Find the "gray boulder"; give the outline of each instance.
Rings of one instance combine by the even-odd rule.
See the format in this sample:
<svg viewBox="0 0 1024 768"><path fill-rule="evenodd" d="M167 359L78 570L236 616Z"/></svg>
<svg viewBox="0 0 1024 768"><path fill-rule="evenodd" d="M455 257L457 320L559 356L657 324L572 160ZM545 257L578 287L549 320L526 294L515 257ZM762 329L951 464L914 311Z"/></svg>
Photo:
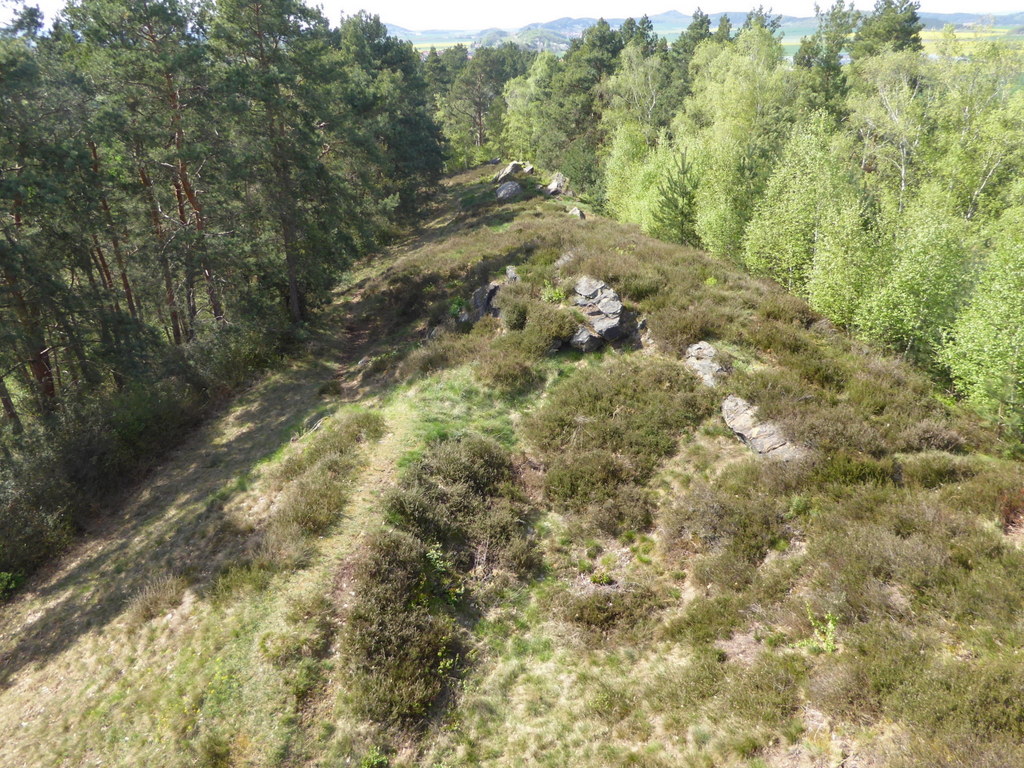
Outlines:
<svg viewBox="0 0 1024 768"><path fill-rule="evenodd" d="M585 326L580 325L570 340L570 346L583 352L589 352L597 350L603 345L604 341L601 336L594 333Z"/></svg>
<svg viewBox="0 0 1024 768"><path fill-rule="evenodd" d="M627 327L629 318L625 313L619 295L604 282L588 276L583 276L578 279L574 287L574 297L572 303L580 309L584 316L590 333L607 341L613 341L627 336L629 332Z"/></svg>
<svg viewBox="0 0 1024 768"><path fill-rule="evenodd" d="M603 290L609 287L603 282L591 277L584 276L578 279L574 287L575 294L584 299L594 299Z"/></svg>
<svg viewBox="0 0 1024 768"><path fill-rule="evenodd" d="M468 304L460 313L458 319L462 322L469 322L474 323L480 320L485 315L497 316L497 311L493 301L503 285L498 282L492 282L476 289L471 296Z"/></svg>
<svg viewBox="0 0 1024 768"><path fill-rule="evenodd" d="M568 211L568 215L579 219L583 220L587 217L582 210L577 207L574 207Z"/></svg>
<svg viewBox="0 0 1024 768"><path fill-rule="evenodd" d="M714 388L727 373L726 369L716 360L717 351L709 342L701 341L687 347L684 364L702 380L704 384Z"/></svg>
<svg viewBox="0 0 1024 768"><path fill-rule="evenodd" d="M494 182L500 185L507 181L523 170L523 163L512 161L501 171L494 177Z"/></svg>
<svg viewBox="0 0 1024 768"><path fill-rule="evenodd" d="M769 421L762 421L758 418L756 406L735 395L729 395L722 404L722 415L726 423L741 440L752 450L760 456L785 462L801 459L808 455L807 449L791 442L787 439L778 425Z"/></svg>
<svg viewBox="0 0 1024 768"><path fill-rule="evenodd" d="M523 190L521 186L516 181L507 181L499 186L496 192L496 197L499 202L509 202L515 200L522 194Z"/></svg>
<svg viewBox="0 0 1024 768"><path fill-rule="evenodd" d="M520 278L516 269L515 266L510 265L506 267L505 275L506 273L506 283L512 283L519 282Z"/></svg>
<svg viewBox="0 0 1024 768"><path fill-rule="evenodd" d="M561 173L557 171L545 189L546 194L550 196L556 196L564 194L568 189L568 178Z"/></svg>
<svg viewBox="0 0 1024 768"><path fill-rule="evenodd" d="M602 315L592 320L591 324L594 329L600 336L609 341L614 341L626 335L621 316L610 316Z"/></svg>

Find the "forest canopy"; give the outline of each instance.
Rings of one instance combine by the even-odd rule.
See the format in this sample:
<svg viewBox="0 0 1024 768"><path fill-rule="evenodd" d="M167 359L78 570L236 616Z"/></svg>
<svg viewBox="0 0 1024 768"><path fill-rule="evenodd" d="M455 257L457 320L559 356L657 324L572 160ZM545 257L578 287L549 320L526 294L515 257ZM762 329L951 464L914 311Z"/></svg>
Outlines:
<svg viewBox="0 0 1024 768"><path fill-rule="evenodd" d="M0 571L22 571L59 544L91 493L116 485L122 474L146 463L218 393L236 387L271 359L325 300L348 264L384 243L442 171L442 150L419 57L410 44L395 39L375 16L351 15L334 28L320 12L294 0L199 2L171 0L86 0L68 5L47 31L36 8L24 8L0 34L0 378L3 417L0 446L0 524L19 532L0 547Z"/></svg>

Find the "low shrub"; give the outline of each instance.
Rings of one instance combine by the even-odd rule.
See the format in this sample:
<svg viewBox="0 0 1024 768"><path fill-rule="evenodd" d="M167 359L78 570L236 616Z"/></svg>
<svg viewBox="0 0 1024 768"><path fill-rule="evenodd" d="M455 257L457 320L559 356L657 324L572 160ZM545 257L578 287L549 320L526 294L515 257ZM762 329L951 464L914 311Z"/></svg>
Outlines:
<svg viewBox="0 0 1024 768"><path fill-rule="evenodd" d="M606 502L614 496L619 485L629 480L632 475L631 470L624 460L609 451L597 449L589 451L577 451L553 458L547 469L544 482L547 495L552 499L569 503L579 507L594 503Z"/></svg>
<svg viewBox="0 0 1024 768"><path fill-rule="evenodd" d="M510 301L501 305L500 316L506 329L510 331L519 331L526 327L528 310L526 302L521 300L516 301Z"/></svg>
<svg viewBox="0 0 1024 768"><path fill-rule="evenodd" d="M899 435L896 441L895 449L908 452L933 450L954 453L960 453L964 450L966 442L963 436L949 426L933 419L925 419L907 426Z"/></svg>
<svg viewBox="0 0 1024 768"><path fill-rule="evenodd" d="M927 451L902 457L900 461L903 482L908 485L926 488L934 488L950 483L957 483L977 475L977 467L969 458L938 451Z"/></svg>
<svg viewBox="0 0 1024 768"><path fill-rule="evenodd" d="M290 482L324 461L323 470L339 473L345 470L345 457L349 456L362 444L379 440L385 432L386 423L378 413L367 410L349 410L336 417L325 420L301 445L299 450L294 450L285 457L275 469L275 480L279 483Z"/></svg>
<svg viewBox="0 0 1024 768"><path fill-rule="evenodd" d="M440 599L426 546L412 534L387 529L373 535L357 568L355 578L356 603L349 613L345 631L345 646L351 658L357 710L377 722L414 728L444 694L458 660L459 650L455 623L449 615L431 610L429 605Z"/></svg>
<svg viewBox="0 0 1024 768"><path fill-rule="evenodd" d="M527 437L545 456L549 469L546 483L552 497L578 508L612 498L619 484L645 482L660 460L674 451L681 434L701 421L717 407L712 394L699 386L683 367L673 362L628 358L609 361L597 369L583 369L560 383L545 403L524 425Z"/></svg>
<svg viewBox="0 0 1024 768"><path fill-rule="evenodd" d="M607 535L618 536L630 532L639 532L649 530L653 524L656 505L649 490L635 485L624 485L617 487L613 496L600 503L591 505L587 512L587 518L598 530ZM575 494L571 498L578 498Z"/></svg>
<svg viewBox="0 0 1024 768"><path fill-rule="evenodd" d="M817 467L812 476L814 482L824 485L851 485L874 484L878 485L891 484L895 485L899 477L898 467L892 459L875 459L841 450L826 459Z"/></svg>
<svg viewBox="0 0 1024 768"><path fill-rule="evenodd" d="M757 308L757 314L765 319L807 328L819 318L808 305L805 301L790 293L776 290L770 290L763 295Z"/></svg>
<svg viewBox="0 0 1024 768"><path fill-rule="evenodd" d="M399 377L404 380L409 380L462 364L471 358L478 351L483 341L480 337L448 332L443 333L412 351L401 363L398 370Z"/></svg>
<svg viewBox="0 0 1024 768"><path fill-rule="evenodd" d="M754 347L760 350L777 354L806 355L810 353L812 348L812 337L808 332L797 326L784 322L773 320L760 319L750 322L744 329L744 340Z"/></svg>
<svg viewBox="0 0 1024 768"><path fill-rule="evenodd" d="M179 605L188 586L188 582L183 576L171 574L164 574L147 581L131 600L128 609L128 615L133 621L141 623L167 613Z"/></svg>
<svg viewBox="0 0 1024 768"><path fill-rule="evenodd" d="M534 358L518 346L496 344L480 353L474 372L480 383L496 390L505 395L515 395L522 394L540 384L543 379L541 374L535 367Z"/></svg>
<svg viewBox="0 0 1024 768"><path fill-rule="evenodd" d="M740 603L736 595L722 594L710 597L699 597L689 604L683 614L667 623L663 630L664 637L673 640L684 640L694 645L707 645L715 640L727 638L741 622Z"/></svg>
<svg viewBox="0 0 1024 768"><path fill-rule="evenodd" d="M721 336L723 331L722 312L709 301L701 301L687 305L670 305L650 312L647 317L649 328L655 340L661 348L682 356L690 345L702 340L712 340Z"/></svg>
<svg viewBox="0 0 1024 768"><path fill-rule="evenodd" d="M407 469L396 488L385 496L383 503L386 518L393 524L415 534L424 541L442 545L460 569L467 572L476 567L489 568L496 564L518 573L527 573L536 566L533 541L527 526L528 510L514 485L514 474L509 453L492 441L473 434L435 444L426 454Z"/></svg>
<svg viewBox="0 0 1024 768"><path fill-rule="evenodd" d="M998 506L998 514L1001 527L1004 533L1008 533L1020 530L1024 525L1024 488L1011 492L1005 492L1000 495ZM0 589L0 596L4 591Z"/></svg>
<svg viewBox="0 0 1024 768"><path fill-rule="evenodd" d="M599 589L582 595L573 595L567 600L564 610L567 618L577 624L597 633L606 635L614 631L623 631L635 628L642 622L651 620L660 606L660 601L655 593L649 588L637 585L624 585L614 588Z"/></svg>

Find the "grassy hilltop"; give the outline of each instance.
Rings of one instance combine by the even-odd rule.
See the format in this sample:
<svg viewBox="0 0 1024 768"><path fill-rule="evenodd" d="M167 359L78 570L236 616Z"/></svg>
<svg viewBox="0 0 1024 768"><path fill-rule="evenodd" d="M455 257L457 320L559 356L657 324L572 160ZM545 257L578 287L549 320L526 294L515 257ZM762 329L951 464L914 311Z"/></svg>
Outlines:
<svg viewBox="0 0 1024 768"><path fill-rule="evenodd" d="M919 372L848 337L786 292L695 251L653 240L609 219L567 217L564 204L535 194L509 206L494 203L490 168L451 178L429 224L409 240L350 275L306 350L210 420L135 489L112 502L88 537L0 608L0 766L64 766L1018 766L1024 763L1024 666L1024 555L1019 548L1024 502L1020 445L955 406ZM548 353L577 322L566 297L581 274L605 280L647 325L644 348ZM722 422L720 403L730 393L746 398L809 454L786 464L758 458ZM455 319L473 292L514 265L521 279L497 294L501 315L462 326ZM718 388L705 387L681 362L689 344L713 342L732 370Z"/></svg>

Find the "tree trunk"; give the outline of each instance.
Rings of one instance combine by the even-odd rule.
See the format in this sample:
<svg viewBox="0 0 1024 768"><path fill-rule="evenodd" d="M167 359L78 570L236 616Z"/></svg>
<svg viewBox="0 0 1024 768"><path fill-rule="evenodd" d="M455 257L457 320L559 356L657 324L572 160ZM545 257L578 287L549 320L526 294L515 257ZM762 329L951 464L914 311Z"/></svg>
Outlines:
<svg viewBox="0 0 1024 768"><path fill-rule="evenodd" d="M14 312L22 329L22 333L25 343L26 359L38 392L41 413L51 412L55 405L56 394L52 373L49 362L49 352L38 306L32 304L26 299L15 274L5 265L2 271ZM15 198L14 224L16 228L21 227L20 198ZM14 252L18 242L11 233L5 232L8 245Z"/></svg>
<svg viewBox="0 0 1024 768"><path fill-rule="evenodd" d="M13 400L7 387L4 378L0 375L0 404L2 404L5 417L14 434L21 434L23 430L23 426L14 404Z"/></svg>
<svg viewBox="0 0 1024 768"><path fill-rule="evenodd" d="M129 313L132 318L138 319L138 313L130 281L128 277L121 247L120 238L117 231L109 203L105 194L100 193L99 198L100 205L106 227L111 240L112 249L119 272L127 306ZM99 157L96 142L89 141L88 145L92 159L92 169L98 184L99 178Z"/></svg>
<svg viewBox="0 0 1024 768"><path fill-rule="evenodd" d="M161 217L160 207L151 181L143 165L139 161L138 166L139 175L147 201L152 224L157 240L157 250L164 286L165 302L169 313L174 344L180 346L182 342L182 332L178 308L173 288L173 280L169 260L166 253L166 240Z"/></svg>

